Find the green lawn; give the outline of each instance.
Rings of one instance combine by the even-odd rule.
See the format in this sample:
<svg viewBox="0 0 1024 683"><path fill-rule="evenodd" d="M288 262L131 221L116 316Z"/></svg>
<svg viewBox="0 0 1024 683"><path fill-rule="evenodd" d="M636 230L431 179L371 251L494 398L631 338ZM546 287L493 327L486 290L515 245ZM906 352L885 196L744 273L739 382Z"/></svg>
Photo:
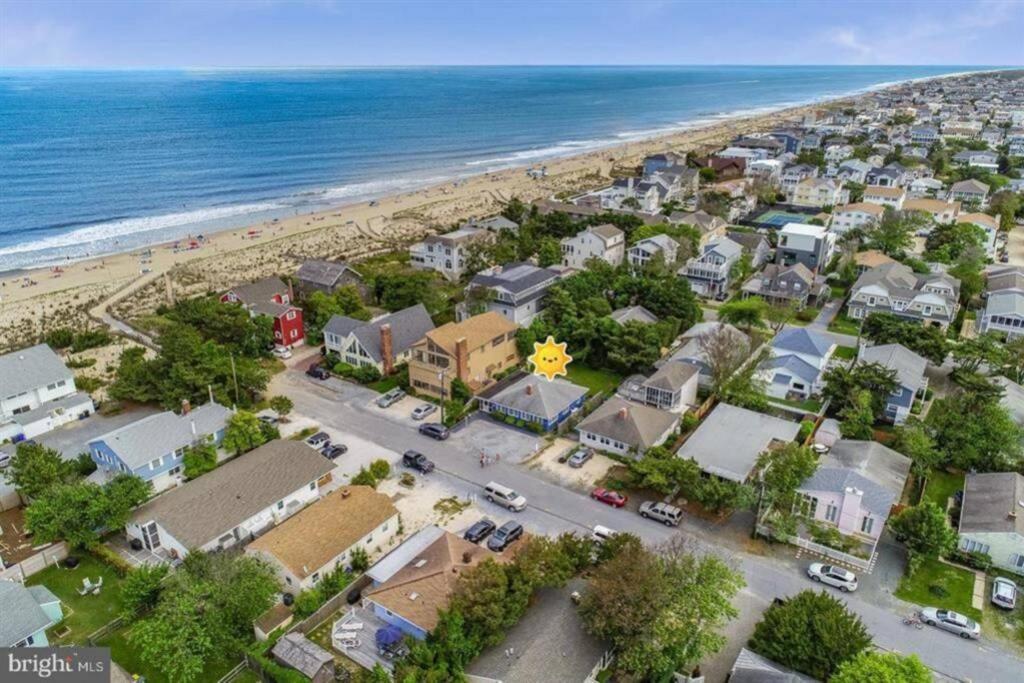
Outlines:
<svg viewBox="0 0 1024 683"><path fill-rule="evenodd" d="M854 347L844 346L837 346L837 347L834 353L834 357L846 360L851 360L855 359L857 355L857 351Z"/></svg>
<svg viewBox="0 0 1024 683"><path fill-rule="evenodd" d="M928 474L923 500L936 503L940 508L945 509L947 500L958 490L962 490L964 483L964 474L953 474L938 470L934 470Z"/></svg>
<svg viewBox="0 0 1024 683"><path fill-rule="evenodd" d="M145 676L147 683L163 683L168 682L168 678L159 671L143 662L139 649L130 643L128 636L132 627L117 630L99 642L98 645L110 648L111 658L131 675ZM196 683L215 683L240 662L242 657L225 653L208 662L202 674L196 679Z"/></svg>
<svg viewBox="0 0 1024 683"><path fill-rule="evenodd" d="M852 335L858 335L860 326L860 322L849 318L844 314L840 314L828 325L828 330L836 333Z"/></svg>
<svg viewBox="0 0 1024 683"><path fill-rule="evenodd" d="M61 600L65 619L50 632L51 643L62 644L84 644L88 636L117 617L120 610L120 589L122 580L111 567L88 553L78 553L80 563L75 569L67 569L60 565L50 567L29 577L27 585L44 585ZM77 592L86 576L95 584L102 577L103 585L99 594L80 596ZM51 632L61 630L66 627L71 631L61 638L54 637Z"/></svg>
<svg viewBox="0 0 1024 683"><path fill-rule="evenodd" d="M622 377L613 371L595 369L578 363L570 363L567 368L567 379L576 384L587 387L591 396L601 391L607 394L613 393L615 389L622 381Z"/></svg>
<svg viewBox="0 0 1024 683"><path fill-rule="evenodd" d="M933 606L956 611L980 622L982 618L981 611L973 608L971 603L975 578L973 573L967 570L942 563L936 560L925 560L912 578L904 576L895 592L896 597L923 606Z"/></svg>
<svg viewBox="0 0 1024 683"><path fill-rule="evenodd" d="M371 383L367 384L366 387L381 394L385 393L398 386L400 378L397 374L393 374Z"/></svg>

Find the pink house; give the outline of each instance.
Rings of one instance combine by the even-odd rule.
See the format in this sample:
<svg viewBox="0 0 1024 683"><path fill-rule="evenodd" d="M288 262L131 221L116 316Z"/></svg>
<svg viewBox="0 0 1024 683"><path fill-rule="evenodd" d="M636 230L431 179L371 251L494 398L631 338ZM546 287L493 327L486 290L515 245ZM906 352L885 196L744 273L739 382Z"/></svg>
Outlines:
<svg viewBox="0 0 1024 683"><path fill-rule="evenodd" d="M805 515L819 522L834 526L842 533L874 546L883 530L891 509L900 500L910 469L912 460L875 441L838 440L821 460L815 473L802 483L797 492L803 495Z"/></svg>

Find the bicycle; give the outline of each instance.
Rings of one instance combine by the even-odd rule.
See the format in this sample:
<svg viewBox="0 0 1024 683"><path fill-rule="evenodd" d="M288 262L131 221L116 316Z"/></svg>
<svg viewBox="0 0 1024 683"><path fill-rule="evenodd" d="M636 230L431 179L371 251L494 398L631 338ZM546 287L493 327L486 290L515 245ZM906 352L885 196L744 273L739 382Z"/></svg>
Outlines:
<svg viewBox="0 0 1024 683"><path fill-rule="evenodd" d="M919 630L923 629L924 625L917 613L914 613L903 619L903 625L913 626Z"/></svg>

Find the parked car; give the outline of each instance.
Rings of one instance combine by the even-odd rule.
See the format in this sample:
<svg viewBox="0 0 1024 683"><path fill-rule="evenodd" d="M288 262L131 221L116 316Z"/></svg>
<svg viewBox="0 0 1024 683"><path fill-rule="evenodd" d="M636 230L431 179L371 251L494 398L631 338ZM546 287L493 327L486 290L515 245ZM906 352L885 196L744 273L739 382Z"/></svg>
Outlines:
<svg viewBox="0 0 1024 683"><path fill-rule="evenodd" d="M997 577L993 583L991 598L991 602L995 605L999 607L1011 610L1015 608L1018 589L1017 585L1012 581L1003 577Z"/></svg>
<svg viewBox="0 0 1024 683"><path fill-rule="evenodd" d="M517 493L515 490L492 481L485 486L485 497L489 502L496 503L513 511L521 511L526 508L527 504L526 498Z"/></svg>
<svg viewBox="0 0 1024 683"><path fill-rule="evenodd" d="M275 346L272 352L273 355L278 358L284 360L292 358L292 351L286 347L279 346Z"/></svg>
<svg viewBox="0 0 1024 683"><path fill-rule="evenodd" d="M616 491L601 487L597 487L590 493L591 497L598 501L617 508L625 507L628 497Z"/></svg>
<svg viewBox="0 0 1024 683"><path fill-rule="evenodd" d="M4 468L8 467L12 459L11 454L4 452L0 452L0 468Z"/></svg>
<svg viewBox="0 0 1024 683"><path fill-rule="evenodd" d="M312 363L306 371L306 374L311 377L318 380L327 380L330 376L329 371L321 366L317 363Z"/></svg>
<svg viewBox="0 0 1024 683"><path fill-rule="evenodd" d="M522 525L517 522L509 521L504 524L494 532L488 541L487 547L494 552L501 552L523 535L524 530Z"/></svg>
<svg viewBox="0 0 1024 683"><path fill-rule="evenodd" d="M402 399L407 394L400 388L395 387L382 395L376 400L378 407L383 408L387 408L393 405Z"/></svg>
<svg viewBox="0 0 1024 683"><path fill-rule="evenodd" d="M407 450L402 457L403 466L418 470L424 474L430 473L435 467L434 463L423 454L414 450Z"/></svg>
<svg viewBox="0 0 1024 683"><path fill-rule="evenodd" d="M927 607L921 610L921 620L925 623L954 633L965 639L971 638L976 639L980 637L980 625L973 620L953 611L931 607Z"/></svg>
<svg viewBox="0 0 1024 683"><path fill-rule="evenodd" d="M851 592L856 590L858 586L858 580L855 574L843 568L832 565L828 565L821 563L813 563L807 568L807 573L811 580L818 583L822 583L838 588L843 592Z"/></svg>
<svg viewBox="0 0 1024 683"><path fill-rule="evenodd" d="M268 415L267 414L258 416L259 421L268 425L276 425L280 422L279 418L273 415Z"/></svg>
<svg viewBox="0 0 1024 683"><path fill-rule="evenodd" d="M580 446L573 451L569 456L566 463L571 467L576 468L580 468L588 461L592 458L594 454L592 449L582 446Z"/></svg>
<svg viewBox="0 0 1024 683"><path fill-rule="evenodd" d="M655 503L648 501L640 504L639 513L642 517L655 520L663 523L668 526L678 526L682 517L682 510L674 506L661 502Z"/></svg>
<svg viewBox="0 0 1024 683"><path fill-rule="evenodd" d="M348 451L347 446L340 444L334 444L322 449L323 455L329 459L334 460L343 455Z"/></svg>
<svg viewBox="0 0 1024 683"><path fill-rule="evenodd" d="M617 532L607 527L600 525L595 525L592 530L592 539L599 544L603 543L611 539Z"/></svg>
<svg viewBox="0 0 1024 683"><path fill-rule="evenodd" d="M317 449L321 449L330 445L330 438L328 434L324 432L317 432L306 439L306 443L312 447Z"/></svg>
<svg viewBox="0 0 1024 683"><path fill-rule="evenodd" d="M464 534L464 539L474 544L478 544L483 540L493 533L496 528L496 524L487 518L483 518L472 525Z"/></svg>
<svg viewBox="0 0 1024 683"><path fill-rule="evenodd" d="M418 406L413 410L411 415L414 420L422 420L437 411L437 405L429 403L425 403Z"/></svg>
<svg viewBox="0 0 1024 683"><path fill-rule="evenodd" d="M447 427L438 423L427 423L419 426L419 432L424 435L439 440L445 440L449 438L450 433Z"/></svg>

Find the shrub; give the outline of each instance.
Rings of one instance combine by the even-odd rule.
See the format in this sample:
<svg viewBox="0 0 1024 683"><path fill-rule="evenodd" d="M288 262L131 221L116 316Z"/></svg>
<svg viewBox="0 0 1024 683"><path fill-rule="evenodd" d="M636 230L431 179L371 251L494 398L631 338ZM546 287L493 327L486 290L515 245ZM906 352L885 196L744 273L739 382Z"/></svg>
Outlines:
<svg viewBox="0 0 1024 683"><path fill-rule="evenodd" d="M369 472L377 482L387 478L389 476L391 469L390 465L385 459L377 459L370 463Z"/></svg>
<svg viewBox="0 0 1024 683"><path fill-rule="evenodd" d="M363 485L375 488L378 482L371 472L364 467L362 467L357 474L353 476L350 483L353 485Z"/></svg>
<svg viewBox="0 0 1024 683"><path fill-rule="evenodd" d="M980 571L986 572L990 570L992 566L992 557L986 553L978 552L970 552L958 549L952 552L948 558L954 562L959 563Z"/></svg>
<svg viewBox="0 0 1024 683"><path fill-rule="evenodd" d="M360 383L367 384L381 380L381 374L377 368L373 366L361 366L354 369L351 373L351 377Z"/></svg>
<svg viewBox="0 0 1024 683"><path fill-rule="evenodd" d="M806 308L801 310L796 313L796 318L803 322L812 322L816 318L817 312L814 308Z"/></svg>
<svg viewBox="0 0 1024 683"><path fill-rule="evenodd" d="M76 470L81 477L86 477L93 473L97 468L97 466L88 452L84 452L79 454L74 462Z"/></svg>
<svg viewBox="0 0 1024 683"><path fill-rule="evenodd" d="M97 362L95 358L75 358L73 359L68 359L65 363L66 366L71 369L81 369L94 366Z"/></svg>
<svg viewBox="0 0 1024 683"><path fill-rule="evenodd" d="M360 573L366 570L369 566L369 560L368 555L363 547L355 547L351 552L350 561L350 565L354 573Z"/></svg>
<svg viewBox="0 0 1024 683"><path fill-rule="evenodd" d="M269 405L279 416L284 416L291 412L294 406L292 400L286 396L280 395L272 397L269 401Z"/></svg>
<svg viewBox="0 0 1024 683"><path fill-rule="evenodd" d="M296 597L293 606L293 613L300 619L304 619L316 612L323 603L318 588L314 588L301 591Z"/></svg>
<svg viewBox="0 0 1024 683"><path fill-rule="evenodd" d="M349 377L353 375L354 370L353 366L343 362L339 362L333 366L332 370L334 374L344 377Z"/></svg>
<svg viewBox="0 0 1024 683"><path fill-rule="evenodd" d="M127 621L131 621L142 612L153 608L157 603L161 590L161 583L168 573L169 565L141 565L127 573L121 588L122 615Z"/></svg>
<svg viewBox="0 0 1024 683"><path fill-rule="evenodd" d="M814 428L815 422L812 420L803 420L800 424L800 428L796 440L797 442L802 443L810 436Z"/></svg>
<svg viewBox="0 0 1024 683"><path fill-rule="evenodd" d="M119 554L104 544L97 544L89 550L95 557L112 568L119 577L125 577L133 570L133 566Z"/></svg>
<svg viewBox="0 0 1024 683"><path fill-rule="evenodd" d="M89 349L105 346L111 343L112 339L110 335L106 330L97 329L95 330L88 330L75 334L74 339L71 345L71 352L76 353Z"/></svg>
<svg viewBox="0 0 1024 683"><path fill-rule="evenodd" d="M104 386L105 382L96 377L81 375L76 375L75 378L76 387L80 390L89 393L93 392Z"/></svg>
<svg viewBox="0 0 1024 683"><path fill-rule="evenodd" d="M64 349L71 346L74 340L74 332L68 328L58 328L47 334L44 340L50 346L55 349Z"/></svg>
<svg viewBox="0 0 1024 683"><path fill-rule="evenodd" d="M400 485L408 488L412 488L415 483L415 476L408 472L403 472L400 478L399 483Z"/></svg>

